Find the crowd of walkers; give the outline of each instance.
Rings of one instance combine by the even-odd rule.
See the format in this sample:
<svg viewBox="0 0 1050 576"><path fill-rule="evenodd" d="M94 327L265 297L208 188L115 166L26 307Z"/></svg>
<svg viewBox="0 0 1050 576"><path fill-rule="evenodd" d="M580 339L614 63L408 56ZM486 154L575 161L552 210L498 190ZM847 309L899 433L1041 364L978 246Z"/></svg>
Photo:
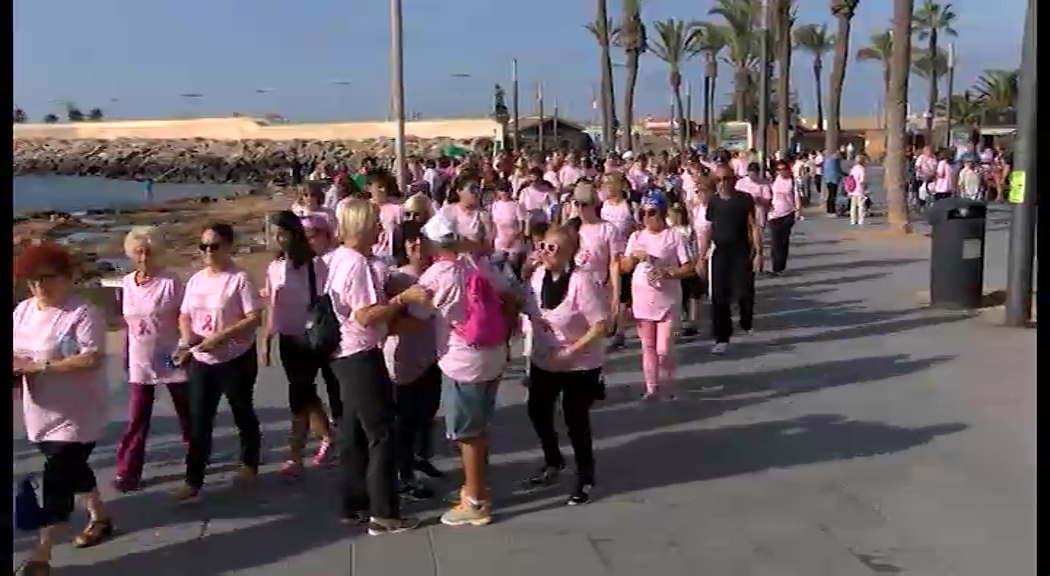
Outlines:
<svg viewBox="0 0 1050 576"><path fill-rule="evenodd" d="M341 519L377 535L412 530L419 522L401 513L402 501L438 498L429 480L449 474L433 465L433 422L442 406L446 438L458 447L463 480L441 522L453 526L488 524L492 519L492 489L488 475L490 434L500 382L509 374L512 344L522 337L528 412L544 461L517 489L554 488L566 467L554 422L559 401L576 463L565 504L587 504L598 481L589 410L606 395L602 370L608 353L627 346L628 327L635 327L642 355L641 399L647 402L676 399L675 341L698 336L705 298L710 301L712 354L724 354L736 329L752 331L756 274L763 272L769 245L770 275L786 272L792 229L811 193L813 173L798 170L814 156L776 160L770 175L747 155L719 151L703 155L613 155L600 159L575 153L411 163L403 192L390 172L368 167L359 174L329 174L322 164L301 187L291 207L269 216L277 254L258 283L236 264L237 238L228 223L210 224L199 237L201 269L185 281L167 269L164 227L134 228L125 237L125 250L136 268L122 280L122 304L127 336L123 355L130 392L128 421L119 443L115 490L128 493L142 487L147 436L158 384L168 388L186 446L184 479L171 495L179 503L198 499L205 487L217 408L223 396L229 403L241 446L236 484L251 484L259 473L261 433L253 396L259 365L270 366L276 353L286 377L290 435L280 475L292 482L313 467L339 461ZM48 574L51 548L70 518L76 495L84 496L91 520L73 541L80 547L95 546L111 537L114 527L88 460L107 423L105 321L100 311L75 293L72 257L62 246L44 241L25 247L15 262L15 278L27 281L32 295L14 309L14 386L21 391L28 438L45 455L37 546L23 572L32 576Z"/></svg>

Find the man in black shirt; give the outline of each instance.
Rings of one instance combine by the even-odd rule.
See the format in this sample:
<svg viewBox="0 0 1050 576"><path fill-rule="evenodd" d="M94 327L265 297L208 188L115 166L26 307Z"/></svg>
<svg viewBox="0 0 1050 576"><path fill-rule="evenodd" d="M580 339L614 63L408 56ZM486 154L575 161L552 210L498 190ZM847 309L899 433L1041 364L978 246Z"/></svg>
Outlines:
<svg viewBox="0 0 1050 576"><path fill-rule="evenodd" d="M755 202L750 194L736 190L736 178L729 166L718 166L714 173L717 194L711 197L707 205L706 216L711 225L704 230L699 239L700 271L710 273L713 332L715 343L712 354L724 354L733 331L731 304L735 299L739 308L741 329L748 333L752 330L755 292L755 274L762 270L762 236L755 217ZM712 242L715 246L708 267L707 257Z"/></svg>

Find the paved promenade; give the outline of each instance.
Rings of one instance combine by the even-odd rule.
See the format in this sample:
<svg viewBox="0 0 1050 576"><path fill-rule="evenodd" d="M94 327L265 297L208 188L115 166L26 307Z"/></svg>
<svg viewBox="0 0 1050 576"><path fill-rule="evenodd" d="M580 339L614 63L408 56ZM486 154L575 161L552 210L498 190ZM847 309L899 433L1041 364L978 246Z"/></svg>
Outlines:
<svg viewBox="0 0 1050 576"><path fill-rule="evenodd" d="M799 224L788 275L760 281L756 334L734 342L727 356L711 357L708 340L680 343L678 350L684 399L645 407L636 400L641 374L636 339L608 362L609 397L593 413L600 481L593 504L565 508L563 491L517 496L511 486L537 467L539 455L523 406L523 390L509 381L502 387L492 457L496 522L487 528L449 528L436 523L441 504L409 505L405 511L425 517L427 526L410 534L373 538L337 524L332 470L312 469L301 483L285 484L274 473L284 454L287 420L283 379L278 369L263 369L257 391L267 464L256 488L247 494L228 487L238 442L228 413L220 417L216 457L205 500L192 507L173 508L164 498L180 477L182 452L167 399L162 395L151 443L147 490L111 499L121 536L101 547L79 552L65 545L55 552L55 575L97 576L119 574L158 576L267 575L444 576L645 576L862 576L896 574L923 576L1027 576L1035 571L1035 332L1001 328L978 316L920 308L915 297L928 279L928 241L855 237L844 221L816 216ZM1005 257L1002 225L993 223L989 250L988 290L1001 287ZM112 478L117 423L93 460L104 483ZM19 470L36 469L41 461L24 442L15 442ZM447 447L437 464L457 475Z"/></svg>

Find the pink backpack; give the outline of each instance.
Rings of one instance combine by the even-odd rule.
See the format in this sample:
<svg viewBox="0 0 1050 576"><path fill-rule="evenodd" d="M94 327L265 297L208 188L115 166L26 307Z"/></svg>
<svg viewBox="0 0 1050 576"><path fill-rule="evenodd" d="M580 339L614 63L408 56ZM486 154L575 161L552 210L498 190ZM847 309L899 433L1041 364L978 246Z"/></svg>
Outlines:
<svg viewBox="0 0 1050 576"><path fill-rule="evenodd" d="M501 303L501 298L489 280L479 268L476 262L471 259L467 270L464 289L465 305L465 319L453 327L455 331L467 345L477 348L487 348L504 344L508 334L507 323Z"/></svg>
<svg viewBox="0 0 1050 576"><path fill-rule="evenodd" d="M843 181L844 190L848 193L853 193L857 188L857 183L855 178L851 175L846 175Z"/></svg>

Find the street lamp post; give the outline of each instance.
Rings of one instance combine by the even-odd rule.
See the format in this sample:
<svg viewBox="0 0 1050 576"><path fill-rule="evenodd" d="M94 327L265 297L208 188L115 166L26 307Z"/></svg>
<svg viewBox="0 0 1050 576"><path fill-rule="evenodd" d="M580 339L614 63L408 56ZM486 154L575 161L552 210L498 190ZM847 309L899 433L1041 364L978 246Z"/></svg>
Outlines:
<svg viewBox="0 0 1050 576"><path fill-rule="evenodd" d="M542 82L538 82L537 87L538 113L538 133L539 149L542 155L545 151L545 142L544 125L545 121L544 112L543 87Z"/></svg>
<svg viewBox="0 0 1050 576"><path fill-rule="evenodd" d="M512 110L514 125L512 136L512 142L515 153L520 154L520 135L519 126L520 122L519 111L519 93L518 70L518 62L516 58L512 60Z"/></svg>
<svg viewBox="0 0 1050 576"><path fill-rule="evenodd" d="M1005 306L1006 326L1023 327L1029 323L1031 316L1037 206L1036 202L1037 186L1036 174L1037 92L1036 0L1028 0L1024 33L1023 37L1017 124L1019 137L1016 149L1016 170L1011 179L1011 197L1020 192L1021 199L1011 198L1014 202L1010 231L1007 292ZM1020 191L1013 188L1020 185Z"/></svg>
<svg viewBox="0 0 1050 576"><path fill-rule="evenodd" d="M946 130L945 141L945 148L951 149L953 143L952 132L953 126L952 107L954 84L955 68L956 64L955 59L955 47L954 43L950 43L947 50L947 94L945 109L945 126Z"/></svg>
<svg viewBox="0 0 1050 576"><path fill-rule="evenodd" d="M770 51L771 47L769 26L770 22L769 14L770 8L770 0L761 0L760 58L759 99L757 143L759 161L764 174L767 166L768 135L769 119L770 86L771 80L770 76L771 58Z"/></svg>
<svg viewBox="0 0 1050 576"><path fill-rule="evenodd" d="M403 40L402 11L402 0L390 0L392 56L391 61L392 70L391 77L392 104L395 124L395 164L397 183L400 190L406 191L405 130L405 121L404 108L405 104L404 93Z"/></svg>

